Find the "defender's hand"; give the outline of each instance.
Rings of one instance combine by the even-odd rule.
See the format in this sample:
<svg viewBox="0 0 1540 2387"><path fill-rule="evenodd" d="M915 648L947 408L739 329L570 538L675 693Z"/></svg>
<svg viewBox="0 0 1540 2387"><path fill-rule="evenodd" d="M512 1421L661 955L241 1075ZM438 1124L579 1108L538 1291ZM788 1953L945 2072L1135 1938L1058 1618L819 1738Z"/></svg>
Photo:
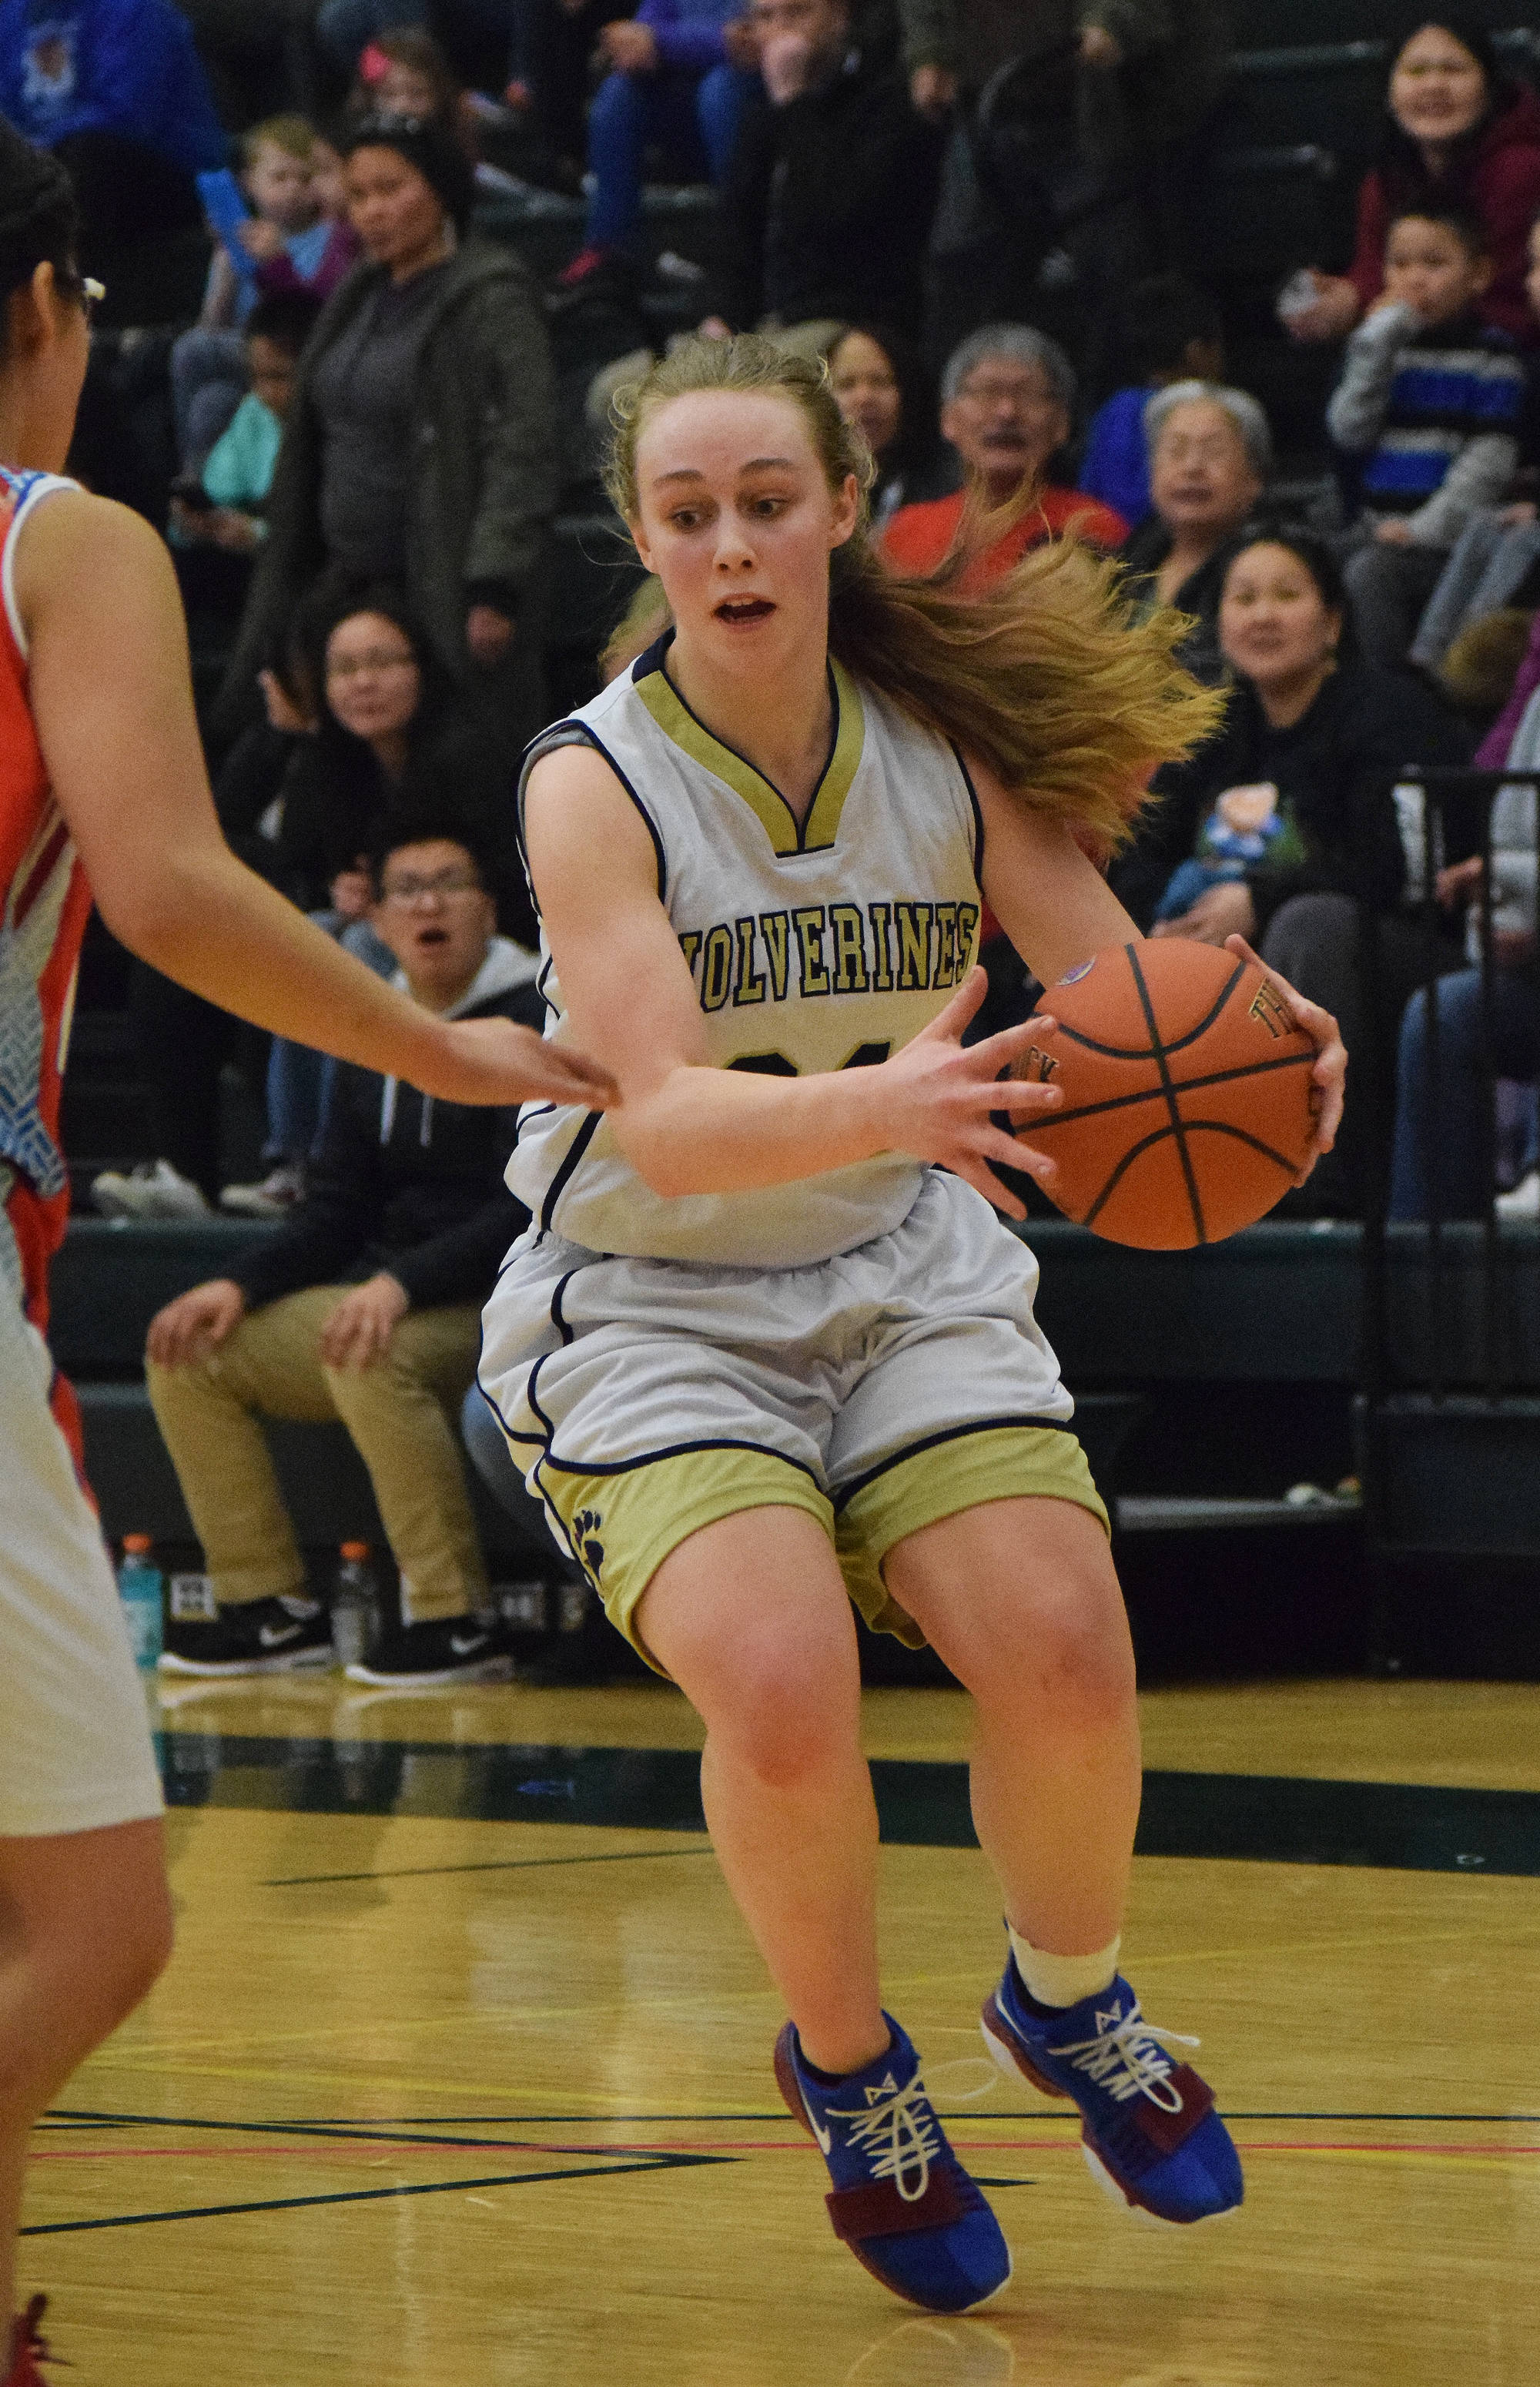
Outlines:
<svg viewBox="0 0 1540 2387"><path fill-rule="evenodd" d="M502 1019L436 1023L432 1032L437 1055L415 1072L412 1082L438 1099L473 1105L507 1106L536 1099L601 1110L619 1102L618 1088L609 1073L569 1047L546 1042L529 1028Z"/></svg>

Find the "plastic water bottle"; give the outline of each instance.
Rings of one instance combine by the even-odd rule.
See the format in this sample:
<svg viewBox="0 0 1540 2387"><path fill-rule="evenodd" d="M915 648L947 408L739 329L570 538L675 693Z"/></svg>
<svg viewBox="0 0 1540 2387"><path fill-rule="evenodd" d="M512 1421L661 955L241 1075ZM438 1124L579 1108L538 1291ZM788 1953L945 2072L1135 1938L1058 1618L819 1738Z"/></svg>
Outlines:
<svg viewBox="0 0 1540 2387"><path fill-rule="evenodd" d="M378 1589L368 1544L350 1540L340 1545L339 1562L331 1606L332 1638L337 1663L343 1667L364 1662L373 1648L380 1629Z"/></svg>
<svg viewBox="0 0 1540 2387"><path fill-rule="evenodd" d="M136 1533L124 1537L117 1579L136 1665L145 1673L157 1668L163 1648L163 1579L160 1570L150 1562L151 1536Z"/></svg>

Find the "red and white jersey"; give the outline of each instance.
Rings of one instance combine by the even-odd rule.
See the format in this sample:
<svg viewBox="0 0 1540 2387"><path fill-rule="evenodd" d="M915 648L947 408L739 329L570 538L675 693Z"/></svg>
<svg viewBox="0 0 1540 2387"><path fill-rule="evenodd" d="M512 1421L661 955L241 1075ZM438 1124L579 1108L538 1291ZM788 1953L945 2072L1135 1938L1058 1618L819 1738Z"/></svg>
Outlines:
<svg viewBox="0 0 1540 2387"><path fill-rule="evenodd" d="M7 1293L41 1332L46 1323L47 1264L63 1237L69 1208L69 1179L58 1138L61 1083L80 949L92 896L48 779L30 705L26 641L13 593L17 537L32 509L55 491L76 486L51 474L0 469L0 1296Z"/></svg>

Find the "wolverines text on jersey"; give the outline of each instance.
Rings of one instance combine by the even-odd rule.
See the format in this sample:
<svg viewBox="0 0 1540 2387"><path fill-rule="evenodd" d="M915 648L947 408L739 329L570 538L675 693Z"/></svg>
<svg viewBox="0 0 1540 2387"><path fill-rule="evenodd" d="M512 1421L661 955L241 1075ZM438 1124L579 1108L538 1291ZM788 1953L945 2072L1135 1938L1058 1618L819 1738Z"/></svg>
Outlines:
<svg viewBox="0 0 1540 2387"><path fill-rule="evenodd" d="M648 827L656 855L659 892L692 975L712 1065L786 1076L880 1064L942 1011L974 959L980 912L981 822L972 788L956 751L832 663L833 731L829 758L803 824L760 772L713 736L687 707L665 672L666 639L571 718L536 739L524 768L561 743L588 743L608 760ZM774 1188L666 1198L652 1193L625 1159L603 1114L538 1104L524 1112L507 1181L541 1227L597 1252L763 1268L819 1262L896 1228L912 1208L926 1173L921 1162L891 1153ZM539 981L549 1009L548 1034L560 1034L565 1014L548 947Z"/></svg>

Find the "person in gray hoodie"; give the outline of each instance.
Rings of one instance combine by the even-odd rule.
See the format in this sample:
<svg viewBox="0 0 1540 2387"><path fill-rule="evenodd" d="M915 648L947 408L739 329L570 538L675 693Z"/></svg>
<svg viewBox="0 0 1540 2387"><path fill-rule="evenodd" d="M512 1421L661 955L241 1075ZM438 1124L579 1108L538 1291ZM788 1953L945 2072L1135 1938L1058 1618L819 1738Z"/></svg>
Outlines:
<svg viewBox="0 0 1540 2387"><path fill-rule="evenodd" d="M527 1214L501 1181L517 1127L514 1113L436 1103L395 1079L347 1067L342 1071L306 1199L225 1276L198 1285L160 1310L149 1328L145 1367L150 1397L206 1557L216 1617L170 1623L164 1664L171 1673L220 1677L331 1663L331 1621L308 1590L305 1567L259 1419L343 1420L365 1461L400 1576L400 1620L351 1675L404 1687L503 1678L511 1669L499 1636L476 1620L487 1588L454 1421L477 1363L482 1304ZM535 954L498 934L482 860L460 839L402 828L377 860L372 925L398 959L397 983L440 1017L542 1020Z"/></svg>

